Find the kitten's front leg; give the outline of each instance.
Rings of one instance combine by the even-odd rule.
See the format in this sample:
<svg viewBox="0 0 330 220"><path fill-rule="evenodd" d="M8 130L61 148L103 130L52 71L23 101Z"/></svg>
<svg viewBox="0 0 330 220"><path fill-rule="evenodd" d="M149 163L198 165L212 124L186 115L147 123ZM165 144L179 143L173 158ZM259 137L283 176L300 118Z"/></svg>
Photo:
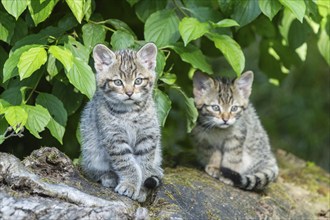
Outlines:
<svg viewBox="0 0 330 220"><path fill-rule="evenodd" d="M140 191L142 180L142 173L141 169L139 165L135 159L133 154L129 145L121 139L113 142L113 145L108 148L108 153L110 157L112 167L114 171L118 177L118 184L115 188L115 191L120 194L131 198L137 200Z"/></svg>
<svg viewBox="0 0 330 220"><path fill-rule="evenodd" d="M210 158L208 163L205 168L206 173L207 173L211 176L215 178L218 178L220 175L220 168L222 156L221 152L218 150L217 150L213 152Z"/></svg>
<svg viewBox="0 0 330 220"><path fill-rule="evenodd" d="M136 146L135 147L135 156L140 165L142 173L142 184L140 194L138 200L141 202L145 201L148 193L148 190L144 185L146 179L155 177L159 179L160 181L163 176L163 170L161 167L161 163L162 157L161 159L160 141L158 140L156 135L154 136L150 136L147 138L142 138L138 141Z"/></svg>

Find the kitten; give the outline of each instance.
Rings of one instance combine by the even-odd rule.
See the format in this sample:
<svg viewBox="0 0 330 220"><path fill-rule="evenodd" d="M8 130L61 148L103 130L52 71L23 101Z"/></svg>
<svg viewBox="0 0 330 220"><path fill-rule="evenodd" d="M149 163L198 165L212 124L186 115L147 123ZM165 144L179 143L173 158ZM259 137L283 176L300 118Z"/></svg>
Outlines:
<svg viewBox="0 0 330 220"><path fill-rule="evenodd" d="M253 80L253 72L249 71L244 73L238 78L231 80L223 78L214 79L197 71L193 78L193 85L194 101L199 113L196 126L193 130L193 135L196 141L198 150L199 160L205 167L205 171L213 177L217 178L226 183L247 190L261 190L271 182L275 180L278 174L278 167L275 158L272 153L267 134L263 128L252 104L248 104Z"/></svg>
<svg viewBox="0 0 330 220"><path fill-rule="evenodd" d="M153 188L158 186L163 175L163 171L161 167L161 160L160 127L153 97L153 90L156 77L155 72L157 49L153 43L148 43L138 51L126 50L114 52L103 45L96 45L93 51L96 73L97 90L91 101L87 103L81 117L82 157L82 169L88 177L95 181L100 181L103 186L115 188L116 192L142 202L146 200L147 188Z"/></svg>

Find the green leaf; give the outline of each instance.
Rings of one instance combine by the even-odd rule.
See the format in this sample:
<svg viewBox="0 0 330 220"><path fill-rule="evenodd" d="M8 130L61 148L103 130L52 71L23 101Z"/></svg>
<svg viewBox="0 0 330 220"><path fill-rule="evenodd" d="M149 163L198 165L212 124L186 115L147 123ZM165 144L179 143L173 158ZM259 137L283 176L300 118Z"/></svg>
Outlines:
<svg viewBox="0 0 330 220"><path fill-rule="evenodd" d="M174 50L177 54L179 54L182 60L192 65L194 68L199 69L204 72L211 74L213 73L211 66L206 60L206 58L198 47L191 45L186 46L188 47L184 47L182 43L177 43L173 46L170 46L170 48Z"/></svg>
<svg viewBox="0 0 330 220"><path fill-rule="evenodd" d="M84 13L83 13L85 16L85 18L88 22L93 12L92 7L92 0L86 0L84 4Z"/></svg>
<svg viewBox="0 0 330 220"><path fill-rule="evenodd" d="M21 56L23 52L27 51L32 48L39 46L41 45L26 45L16 50L12 53L10 54L8 59L6 61L3 68L3 82L7 82L6 81L14 76L18 75L18 72L17 65Z"/></svg>
<svg viewBox="0 0 330 220"><path fill-rule="evenodd" d="M206 7L204 6L200 7L192 6L189 8L184 8L191 13L191 16L196 18L200 21L203 22L207 22L209 21L214 22L220 20L222 17L220 13L216 10L213 9L212 6ZM201 0L200 2L202 2ZM209 4L211 4L210 2Z"/></svg>
<svg viewBox="0 0 330 220"><path fill-rule="evenodd" d="M63 83L59 81L55 81L53 87L52 94L56 96L57 98L61 100L69 116L75 113L81 105L83 100L84 96L80 93L71 85L70 84L66 85Z"/></svg>
<svg viewBox="0 0 330 220"><path fill-rule="evenodd" d="M46 108L51 115L51 119L47 126L51 133L61 144L65 130L65 128L67 121L67 113L62 102L55 96L51 94L45 93L40 93L36 99L36 103L41 105Z"/></svg>
<svg viewBox="0 0 330 220"><path fill-rule="evenodd" d="M237 1L223 0L218 0L218 2L219 8L223 15L225 15L225 17L228 17L233 13L235 4L237 4Z"/></svg>
<svg viewBox="0 0 330 220"><path fill-rule="evenodd" d="M8 54L6 50L4 50L0 45L0 67L3 67L4 65L4 64L8 58L9 55ZM0 85L3 80L3 68L0 68Z"/></svg>
<svg viewBox="0 0 330 220"><path fill-rule="evenodd" d="M79 122L75 133L76 137L77 140L80 145L82 144L81 139L80 124ZM81 159L81 156L80 157Z"/></svg>
<svg viewBox="0 0 330 220"><path fill-rule="evenodd" d="M224 28L228 27L239 26L239 25L235 20L231 19L224 19L216 23L212 23L212 26L215 27L219 27Z"/></svg>
<svg viewBox="0 0 330 220"><path fill-rule="evenodd" d="M26 121L25 127L29 130L31 134L40 139L41 138L39 134L39 133L43 131L49 122L51 118L51 116L46 108L45 108L40 105L36 104L35 106L28 105L24 105L23 107L24 109L28 114L27 123Z"/></svg>
<svg viewBox="0 0 330 220"><path fill-rule="evenodd" d="M6 13L4 13L0 11L0 40L1 40L9 44L14 33L15 25L15 19Z"/></svg>
<svg viewBox="0 0 330 220"><path fill-rule="evenodd" d="M57 4L58 0L45 0L41 2L41 1L34 0L30 0L28 6L30 13L36 27L39 23L40 23L47 19L50 15L55 5Z"/></svg>
<svg viewBox="0 0 330 220"><path fill-rule="evenodd" d="M270 19L265 16L260 16L254 23L253 25L258 28L255 29L255 33L263 37L270 38L276 38L277 34L277 29L274 25L274 24ZM241 37L244 39L248 39L248 38L247 34L242 33ZM241 42L241 41L237 40L239 41L241 46L244 47ZM253 36L253 41L255 40Z"/></svg>
<svg viewBox="0 0 330 220"><path fill-rule="evenodd" d="M4 134L7 130L9 126L8 122L6 121L5 117L0 117L0 134L2 134L4 135L0 135L0 144L6 139Z"/></svg>
<svg viewBox="0 0 330 220"><path fill-rule="evenodd" d="M107 20L103 21L105 22L101 22L99 23L109 24L113 26L116 30L125 30L132 34L136 39L136 35L135 34L129 26L124 22L120 20L116 19L109 19Z"/></svg>
<svg viewBox="0 0 330 220"><path fill-rule="evenodd" d="M22 80L31 76L33 72L34 72L39 69L42 65L46 63L47 59L47 53L43 47L33 47L27 51L23 52L21 56L17 65L19 72L20 79Z"/></svg>
<svg viewBox="0 0 330 220"><path fill-rule="evenodd" d="M47 129L48 128L52 136L56 138L62 145L63 143L63 138L65 131L65 127L60 124L55 120L52 117L47 125Z"/></svg>
<svg viewBox="0 0 330 220"><path fill-rule="evenodd" d="M10 105L11 107L11 104L5 100L0 98L0 115L4 113L5 108L9 107Z"/></svg>
<svg viewBox="0 0 330 220"><path fill-rule="evenodd" d="M265 14L271 21L273 18L279 11L282 7L282 5L276 0L258 0L259 6L263 14Z"/></svg>
<svg viewBox="0 0 330 220"><path fill-rule="evenodd" d="M129 32L120 30L117 31L112 34L111 38L111 42L112 47L114 50L118 50L128 48L134 45L134 36L132 36Z"/></svg>
<svg viewBox="0 0 330 220"><path fill-rule="evenodd" d="M5 109L10 106L11 106L10 103L3 99L0 99L0 115L3 114L4 114Z"/></svg>
<svg viewBox="0 0 330 220"><path fill-rule="evenodd" d="M162 50L158 50L156 62L156 66L155 70L157 75L157 78L161 76L162 76L164 68L166 63L166 59L163 51Z"/></svg>
<svg viewBox="0 0 330 220"><path fill-rule="evenodd" d="M5 111L5 117L10 126L13 128L16 133L17 133L24 127L27 122L28 117L28 113L20 106L9 106L11 107L7 107Z"/></svg>
<svg viewBox="0 0 330 220"><path fill-rule="evenodd" d="M0 97L8 102L12 105L19 105L21 104L23 100L23 96L21 91L20 88L21 87L11 87L7 89L0 95Z"/></svg>
<svg viewBox="0 0 330 220"><path fill-rule="evenodd" d="M320 14L323 18L327 17L329 13L330 7L329 3L327 2L329 1L316 1L317 7Z"/></svg>
<svg viewBox="0 0 330 220"><path fill-rule="evenodd" d="M294 15L287 9L284 9L283 12L283 14L280 26L279 27L279 31L284 39L287 41L288 41L289 31L292 23L295 19Z"/></svg>
<svg viewBox="0 0 330 220"><path fill-rule="evenodd" d="M141 0L125 0L130 4L131 8L133 6Z"/></svg>
<svg viewBox="0 0 330 220"><path fill-rule="evenodd" d="M161 126L164 126L168 115L171 108L171 101L167 95L160 90L159 89L155 89L154 93L154 97L156 104L157 108L157 112L159 123L160 121Z"/></svg>
<svg viewBox="0 0 330 220"><path fill-rule="evenodd" d="M258 0L244 0L242 1L235 1L234 8L235 6L234 11L231 17L235 20L240 24L240 27L242 27L256 19L259 15L260 15L261 11L258 4Z"/></svg>
<svg viewBox="0 0 330 220"><path fill-rule="evenodd" d="M150 15L155 12L161 10L165 8L167 4L167 1L161 0L140 0L135 6L135 11L137 16L141 21L145 23L145 22Z"/></svg>
<svg viewBox="0 0 330 220"><path fill-rule="evenodd" d="M54 45L49 47L48 52L54 56L55 58L61 62L66 70L66 71L70 71L73 65L73 60L74 58L70 50L66 48Z"/></svg>
<svg viewBox="0 0 330 220"><path fill-rule="evenodd" d="M303 22L303 20L306 10L306 6L304 1L300 1L286 0L279 0L282 5L283 5L290 10L301 23Z"/></svg>
<svg viewBox="0 0 330 220"><path fill-rule="evenodd" d="M185 113L187 121L187 131L189 134L194 127L196 123L198 115L198 112L194 104L194 100L193 98L189 98L180 87L176 86L172 86L171 88L176 90L183 96L185 105Z"/></svg>
<svg viewBox="0 0 330 220"><path fill-rule="evenodd" d="M328 34L326 30L326 24L325 20L323 25L321 25L320 35L317 44L318 48L321 54L329 66L330 66L330 39Z"/></svg>
<svg viewBox="0 0 330 220"><path fill-rule="evenodd" d="M28 0L2 0L1 2L4 7L8 13L15 17L16 21L18 18L23 12L26 8L28 4Z"/></svg>
<svg viewBox="0 0 330 220"><path fill-rule="evenodd" d="M187 122L187 132L190 133L194 127L196 123L198 115L198 112L194 104L194 100L193 98L189 98L183 93L185 98L185 102L186 108L185 107L186 112Z"/></svg>
<svg viewBox="0 0 330 220"><path fill-rule="evenodd" d="M91 51L87 47L83 45L79 42L74 39L73 37L69 36L68 39L68 43L67 41L64 45L64 47L70 50L73 56L78 58L87 63L88 63L90 57L90 53Z"/></svg>
<svg viewBox="0 0 330 220"><path fill-rule="evenodd" d="M244 69L245 65L245 58L243 53L239 44L230 37L226 35L219 35L213 34L208 36L214 43L216 47L217 48L222 52L226 59L232 67L238 76L239 75L240 75Z"/></svg>
<svg viewBox="0 0 330 220"><path fill-rule="evenodd" d="M41 105L47 109L51 115L60 125L65 126L66 126L67 120L67 113L62 102L55 96L51 94L45 93L40 93L36 99L36 103Z"/></svg>
<svg viewBox="0 0 330 220"><path fill-rule="evenodd" d="M79 23L81 23L82 20L84 16L84 1L82 0L65 0L67 4L73 13Z"/></svg>
<svg viewBox="0 0 330 220"><path fill-rule="evenodd" d="M47 71L51 77L52 78L58 74L59 73L59 69L56 65L56 58L51 54L49 54L47 62Z"/></svg>
<svg viewBox="0 0 330 220"><path fill-rule="evenodd" d="M54 39L58 38L66 31L61 28L50 26L48 26L40 31L39 33L35 34L29 34L23 38L18 40L15 44L12 49L13 51L16 50L21 47L32 44L45 45L49 43L49 40L50 36Z"/></svg>
<svg viewBox="0 0 330 220"><path fill-rule="evenodd" d="M163 11L158 11L149 16L145 24L144 35L146 41L153 42L159 47L170 45L174 43L180 38L180 34L178 30L179 20L177 16L173 10L161 10Z"/></svg>
<svg viewBox="0 0 330 220"><path fill-rule="evenodd" d="M199 38L209 31L209 24L207 23L203 23L199 22L196 18L192 18L184 17L180 22L179 27L179 31L184 42L185 47L190 41L191 41Z"/></svg>
<svg viewBox="0 0 330 220"><path fill-rule="evenodd" d="M11 39L11 45L15 45L17 41L18 41L27 36L28 32L28 26L27 22L26 22L21 18L17 18L19 19L15 22L15 26L14 33Z"/></svg>
<svg viewBox="0 0 330 220"><path fill-rule="evenodd" d="M56 28L60 29L63 32L59 34L61 35L65 32L68 31L73 28L78 26L79 23L77 21L73 14L67 14L64 16L59 20Z"/></svg>
<svg viewBox="0 0 330 220"><path fill-rule="evenodd" d="M288 36L288 44L291 48L295 49L299 47L306 42L308 37L310 34L310 26L306 23L308 22L301 23L296 19L294 19L291 24L289 29Z"/></svg>
<svg viewBox="0 0 330 220"><path fill-rule="evenodd" d="M159 79L160 80L167 84L168 85L172 85L176 82L177 78L178 77L174 74L170 73L166 73L162 75Z"/></svg>
<svg viewBox="0 0 330 220"><path fill-rule="evenodd" d="M96 88L95 76L92 70L88 64L79 60L76 58L73 59L73 64L72 68L68 71L66 69L66 73L70 83L76 87L80 92L84 94L90 99L91 99L95 92Z"/></svg>
<svg viewBox="0 0 330 220"><path fill-rule="evenodd" d="M5 140L5 136L4 135L0 135L0 146Z"/></svg>
<svg viewBox="0 0 330 220"><path fill-rule="evenodd" d="M82 34L84 45L90 50L88 51L92 51L92 50L96 44L100 43L104 43L106 35L106 31L103 26L103 25L88 23L84 25L83 25L82 29L83 35Z"/></svg>

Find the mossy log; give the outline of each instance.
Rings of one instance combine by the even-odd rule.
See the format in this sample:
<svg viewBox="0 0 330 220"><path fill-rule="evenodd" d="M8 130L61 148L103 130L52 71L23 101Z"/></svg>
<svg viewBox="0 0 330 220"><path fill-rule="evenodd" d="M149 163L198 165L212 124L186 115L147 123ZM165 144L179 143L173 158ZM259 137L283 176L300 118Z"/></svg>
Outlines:
<svg viewBox="0 0 330 220"><path fill-rule="evenodd" d="M71 160L64 154L55 148L46 147L35 151L28 157L21 161L14 156L6 153L0 153L0 219L120 219L234 219L330 219L330 174L313 164L305 162L281 150L277 150L277 157L281 168L278 180L262 192L248 192L224 184L197 169L184 167L166 168L163 183L160 187L150 194L146 202L142 204L114 193L112 189L106 188L97 183L91 182L82 176L78 167L74 166Z"/></svg>

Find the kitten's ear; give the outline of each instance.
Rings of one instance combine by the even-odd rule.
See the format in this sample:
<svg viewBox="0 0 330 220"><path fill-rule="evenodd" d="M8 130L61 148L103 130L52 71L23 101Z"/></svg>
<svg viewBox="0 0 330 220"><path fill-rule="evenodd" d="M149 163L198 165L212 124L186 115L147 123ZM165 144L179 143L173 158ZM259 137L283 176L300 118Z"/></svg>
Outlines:
<svg viewBox="0 0 330 220"><path fill-rule="evenodd" d="M210 89L214 87L214 81L212 78L205 74L199 71L196 71L193 77L193 92L195 99L199 99L206 95L209 90Z"/></svg>
<svg viewBox="0 0 330 220"><path fill-rule="evenodd" d="M93 51L94 65L97 72L101 72L106 69L113 64L116 58L116 56L109 48L102 44L98 44L94 47Z"/></svg>
<svg viewBox="0 0 330 220"><path fill-rule="evenodd" d="M157 48L155 44L151 43L148 43L142 47L137 53L137 57L139 58L141 62L144 66L146 68L149 70L154 70L156 66Z"/></svg>
<svg viewBox="0 0 330 220"><path fill-rule="evenodd" d="M235 81L236 88L238 88L240 92L243 96L244 98L248 99L251 93L252 88L252 84L254 76L252 71L246 71L248 72L244 72L239 78L238 77Z"/></svg>

